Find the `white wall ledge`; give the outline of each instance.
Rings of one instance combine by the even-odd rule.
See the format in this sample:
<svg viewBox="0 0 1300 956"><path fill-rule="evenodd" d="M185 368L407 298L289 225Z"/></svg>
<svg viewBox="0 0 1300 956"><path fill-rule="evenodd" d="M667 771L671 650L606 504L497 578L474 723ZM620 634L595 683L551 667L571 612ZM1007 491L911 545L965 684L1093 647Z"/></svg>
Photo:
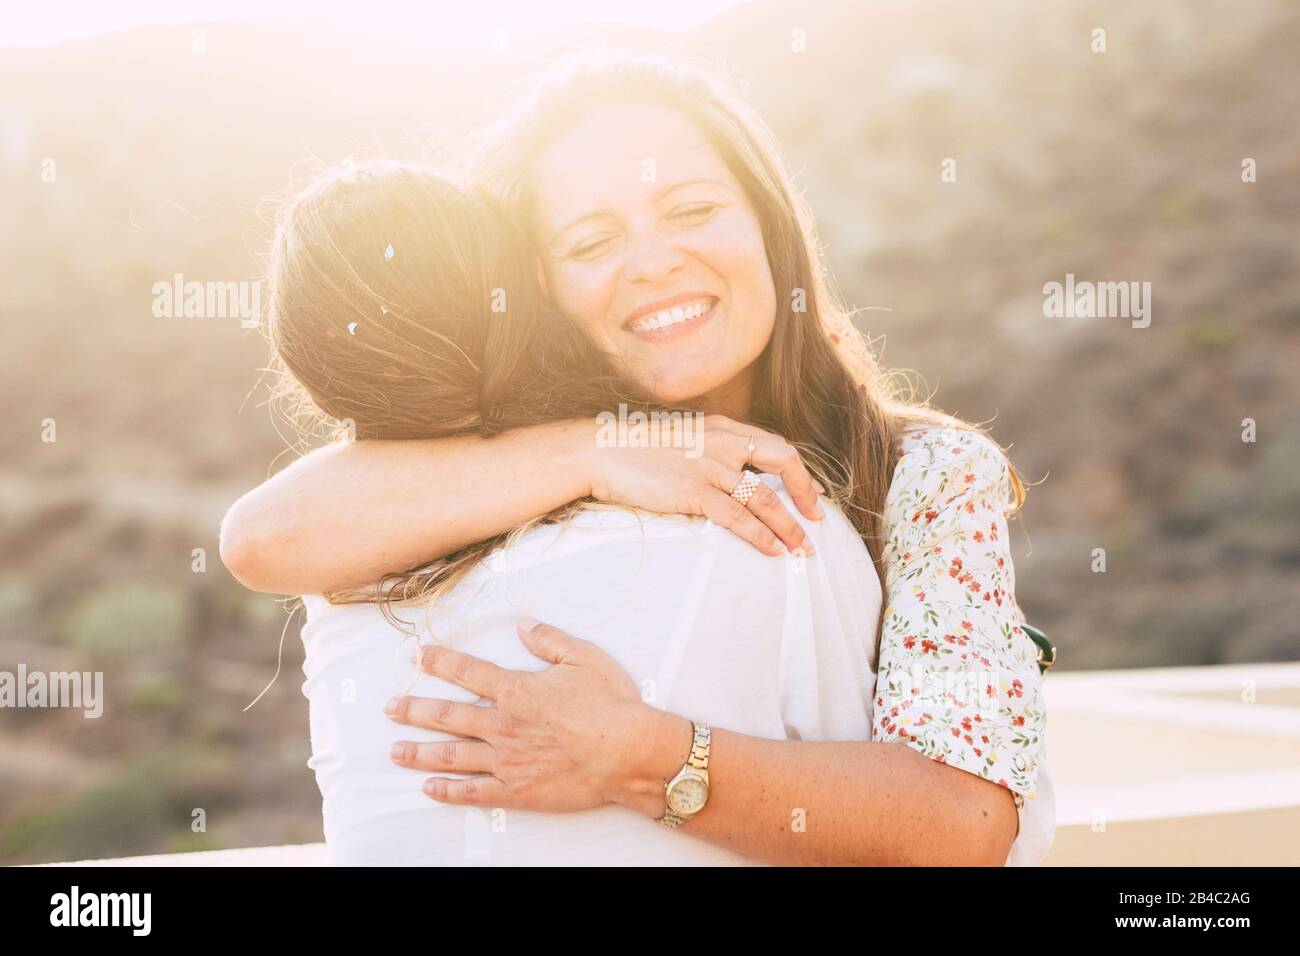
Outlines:
<svg viewBox="0 0 1300 956"><path fill-rule="evenodd" d="M1049 714L1047 751L1057 797L1057 834L1047 865L1300 865L1300 663L1053 673L1045 683ZM80 861L55 866L252 866L291 867L328 865L324 843Z"/></svg>

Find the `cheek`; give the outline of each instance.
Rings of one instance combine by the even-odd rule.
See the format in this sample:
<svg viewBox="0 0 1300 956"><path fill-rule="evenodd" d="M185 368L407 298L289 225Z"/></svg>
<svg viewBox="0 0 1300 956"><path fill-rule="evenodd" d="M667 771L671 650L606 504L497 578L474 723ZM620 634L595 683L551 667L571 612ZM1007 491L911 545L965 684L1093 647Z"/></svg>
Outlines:
<svg viewBox="0 0 1300 956"><path fill-rule="evenodd" d="M746 222L730 227L725 233L714 236L713 241L701 247L700 256L727 285L739 324L747 339L759 337L765 345L774 326L777 303L774 285L763 239L755 227Z"/></svg>
<svg viewBox="0 0 1300 956"><path fill-rule="evenodd" d="M564 263L556 266L548 272L548 281L552 298L557 308L586 330L589 336L599 341L606 341L609 335L605 319L613 289L613 282L608 270L591 264Z"/></svg>

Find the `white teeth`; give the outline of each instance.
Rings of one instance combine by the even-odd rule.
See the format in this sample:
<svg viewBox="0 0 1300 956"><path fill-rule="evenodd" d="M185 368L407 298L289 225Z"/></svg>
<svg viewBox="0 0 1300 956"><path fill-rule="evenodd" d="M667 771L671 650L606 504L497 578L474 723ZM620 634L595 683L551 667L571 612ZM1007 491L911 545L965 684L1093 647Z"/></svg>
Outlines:
<svg viewBox="0 0 1300 956"><path fill-rule="evenodd" d="M631 331L638 332L646 332L681 323L700 316L710 308L712 299L703 299L662 310L654 314L643 316L630 326Z"/></svg>

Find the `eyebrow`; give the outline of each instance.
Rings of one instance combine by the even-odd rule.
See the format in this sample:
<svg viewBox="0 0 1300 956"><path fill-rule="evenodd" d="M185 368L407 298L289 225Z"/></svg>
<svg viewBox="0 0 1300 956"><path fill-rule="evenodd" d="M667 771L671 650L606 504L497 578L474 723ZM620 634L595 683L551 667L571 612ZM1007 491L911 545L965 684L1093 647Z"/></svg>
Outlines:
<svg viewBox="0 0 1300 956"><path fill-rule="evenodd" d="M677 190L694 185L711 185L729 189L728 184L715 179L705 178L699 178L675 183L663 187L654 194L652 201L657 202L667 195ZM561 234L589 220L612 216L616 214L611 209L600 209L585 214L556 229L552 234L548 246L554 243Z"/></svg>

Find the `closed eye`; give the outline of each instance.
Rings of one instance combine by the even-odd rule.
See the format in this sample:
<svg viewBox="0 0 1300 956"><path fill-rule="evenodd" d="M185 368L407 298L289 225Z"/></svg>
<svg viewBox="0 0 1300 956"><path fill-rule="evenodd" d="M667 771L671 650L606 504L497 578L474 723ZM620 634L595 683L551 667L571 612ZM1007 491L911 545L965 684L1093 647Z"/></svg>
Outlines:
<svg viewBox="0 0 1300 956"><path fill-rule="evenodd" d="M613 241L614 236L604 236L582 244L571 250L569 254L569 258L580 258L598 253L606 246Z"/></svg>
<svg viewBox="0 0 1300 956"><path fill-rule="evenodd" d="M713 203L697 203L676 208L669 217L678 222L702 222L711 216L719 207Z"/></svg>

